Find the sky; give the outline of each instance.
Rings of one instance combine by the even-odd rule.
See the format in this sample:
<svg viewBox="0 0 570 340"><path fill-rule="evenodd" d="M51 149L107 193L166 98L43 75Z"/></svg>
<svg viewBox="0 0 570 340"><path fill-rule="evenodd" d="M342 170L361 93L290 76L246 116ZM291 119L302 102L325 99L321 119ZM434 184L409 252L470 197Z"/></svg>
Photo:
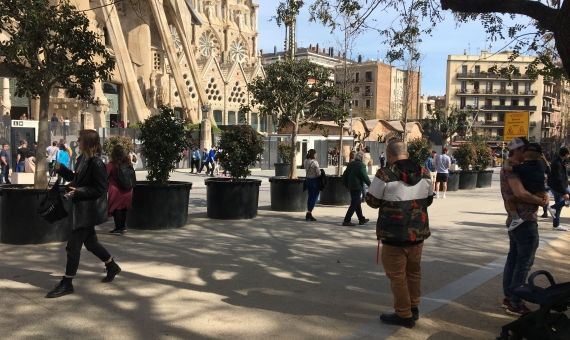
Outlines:
<svg viewBox="0 0 570 340"><path fill-rule="evenodd" d="M420 45L422 81L422 94L429 95L445 95L446 62L448 55L466 53L477 55L483 50L495 51L506 46L506 41L499 41L490 46L486 41L486 35L480 23L474 22L457 26L451 15L448 14L446 20L435 28L431 37L426 35ZM259 34L259 48L266 53L273 51L275 45L279 51L283 50L284 38L284 27L278 27L272 18L275 14L278 4L278 0L258 0L259 6L258 30ZM319 43L320 47L334 47L336 51L340 45L337 37L331 34L329 29L318 23L309 22L308 6L313 2L308 0L298 19L297 38L297 47L306 47ZM381 39L377 32L369 31L359 36L352 53L352 59L356 59L359 54L363 56L363 60L384 60L387 48L382 45ZM394 18L384 13L377 12L373 18L381 25L382 20L394 21Z"/></svg>

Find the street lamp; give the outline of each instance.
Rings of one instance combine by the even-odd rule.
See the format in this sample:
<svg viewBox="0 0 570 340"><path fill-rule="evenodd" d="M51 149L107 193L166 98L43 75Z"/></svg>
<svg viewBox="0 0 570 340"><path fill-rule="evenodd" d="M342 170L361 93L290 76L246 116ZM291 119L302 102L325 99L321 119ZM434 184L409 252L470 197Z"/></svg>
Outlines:
<svg viewBox="0 0 570 340"><path fill-rule="evenodd" d="M352 102L351 105L350 109L349 107L350 123L350 127L349 129L350 133L350 137L353 138L353 144L351 149L355 148L354 147L353 127L353 115Z"/></svg>

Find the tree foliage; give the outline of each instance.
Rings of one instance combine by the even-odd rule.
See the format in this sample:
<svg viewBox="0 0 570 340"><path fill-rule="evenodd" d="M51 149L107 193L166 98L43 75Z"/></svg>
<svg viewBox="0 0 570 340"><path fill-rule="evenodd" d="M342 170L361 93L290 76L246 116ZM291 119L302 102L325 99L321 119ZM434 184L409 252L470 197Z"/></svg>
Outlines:
<svg viewBox="0 0 570 340"><path fill-rule="evenodd" d="M254 165L258 162L263 151L263 142L258 133L249 125L228 126L222 133L218 146L220 151L220 162L223 168L229 172L233 180L244 179L251 174L249 167Z"/></svg>
<svg viewBox="0 0 570 340"><path fill-rule="evenodd" d="M185 122L174 114L173 110L167 107L161 107L160 112L146 119L141 125L141 133L139 138L142 143L142 153L146 157L148 172L147 178L149 181L159 185L165 185L168 181L170 174L175 168L175 164L179 162L182 158L182 154L187 145L185 126Z"/></svg>
<svg viewBox="0 0 570 340"><path fill-rule="evenodd" d="M453 155L457 162L457 164L462 170L466 171L470 169L470 167L474 167L476 162L477 156L477 152L474 144L470 142L466 142L458 147L453 153Z"/></svg>
<svg viewBox="0 0 570 340"><path fill-rule="evenodd" d="M91 99L94 84L97 79L108 79L114 67L114 61L97 34L91 30L89 20L83 12L79 11L66 0L55 2L48 0L1 0L0 5L0 36L5 36L0 42L0 66L8 71L16 80L16 96L40 98L39 137L36 158L36 167L35 184L36 188L45 188L47 184L45 148L49 145L48 115L50 91L55 87L64 88L69 98Z"/></svg>
<svg viewBox="0 0 570 340"><path fill-rule="evenodd" d="M386 21L390 23L388 27L375 26L370 28L376 29L384 38L386 44L390 47L387 56L390 62L404 59L409 41L421 42L421 35L430 35L435 27L445 19L445 11L450 10L459 24L477 20L481 23L490 43L506 38L510 43L502 48L512 50L511 60L515 59L522 54L536 55L536 60L531 65L528 72L530 76L542 75L557 78L570 75L570 0L504 0L500 1L486 0L316 0L311 7L312 14L328 24L334 23L333 8L342 12L356 12L359 19L355 29L368 25L366 20L374 13L392 14L396 12L397 19ZM527 21L523 23L519 20L510 20L526 17ZM562 61L562 67L557 61Z"/></svg>
<svg viewBox="0 0 570 340"><path fill-rule="evenodd" d="M463 136L465 136L467 132L468 120L467 118L469 113L466 111L453 108L448 110L437 109L431 112L421 123L423 130L432 138L436 140L441 140L442 145L446 145L449 139L456 134Z"/></svg>
<svg viewBox="0 0 570 340"><path fill-rule="evenodd" d="M408 143L407 149L409 154L409 159L423 168L426 160L430 155L431 151L431 145L427 139L420 138L416 138Z"/></svg>

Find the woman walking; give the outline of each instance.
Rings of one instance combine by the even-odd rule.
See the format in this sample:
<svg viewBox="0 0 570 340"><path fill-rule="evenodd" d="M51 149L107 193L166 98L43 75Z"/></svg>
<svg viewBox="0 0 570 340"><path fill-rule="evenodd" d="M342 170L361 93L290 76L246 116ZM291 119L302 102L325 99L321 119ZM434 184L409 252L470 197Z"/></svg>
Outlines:
<svg viewBox="0 0 570 340"><path fill-rule="evenodd" d="M316 204L319 194L320 189L319 184L320 171L319 164L315 158L316 153L316 149L310 149L307 154L306 159L304 165L306 172L306 181L308 193L308 197L306 219L308 221L316 221L312 214L312 212Z"/></svg>
<svg viewBox="0 0 570 340"><path fill-rule="evenodd" d="M133 193L132 189L126 190L120 187L118 178L119 168L122 167L132 167L131 159L128 153L122 145L115 145L111 151L110 162L107 166L107 172L109 181L108 200L108 210L109 216L113 216L115 225L115 228L110 233L118 235L123 235L126 231L126 226L127 210L132 208L132 197Z"/></svg>
<svg viewBox="0 0 570 340"><path fill-rule="evenodd" d="M67 260L65 275L57 286L45 296L49 298L55 298L70 294L74 291L72 281L76 274L79 265L81 249L83 245L103 262L105 263L107 273L101 282L111 282L121 270L108 252L98 241L94 226L104 222L105 218L100 211L100 201L106 199L108 185L106 169L100 157L101 147L98 133L93 130L82 130L79 135L79 146L81 153L75 173L67 168L56 164L56 169L59 175L71 182L65 198L73 201L72 213L73 217L73 229L66 246Z"/></svg>

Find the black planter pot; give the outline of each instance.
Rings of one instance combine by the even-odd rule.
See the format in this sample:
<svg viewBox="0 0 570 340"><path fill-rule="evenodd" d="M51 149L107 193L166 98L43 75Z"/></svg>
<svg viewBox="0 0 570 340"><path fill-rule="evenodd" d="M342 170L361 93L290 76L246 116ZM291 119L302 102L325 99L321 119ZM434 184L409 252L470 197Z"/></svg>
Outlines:
<svg viewBox="0 0 570 340"><path fill-rule="evenodd" d="M477 179L477 182L476 187L479 188L488 188L492 186L492 184L493 170L482 170L484 171L479 171Z"/></svg>
<svg viewBox="0 0 570 340"><path fill-rule="evenodd" d="M468 170L470 171L462 171L460 172L459 181L459 188L460 190L464 190L475 189L477 185L477 183L478 171L474 171Z"/></svg>
<svg viewBox="0 0 570 340"><path fill-rule="evenodd" d="M343 184L341 176L327 176L327 184L320 194L320 204L325 205L341 206L346 205L350 205L351 201L351 198L349 190Z"/></svg>
<svg viewBox="0 0 570 340"><path fill-rule="evenodd" d="M449 171L448 186L447 190L450 191L458 191L459 189L459 184L460 172L458 171Z"/></svg>
<svg viewBox="0 0 570 340"><path fill-rule="evenodd" d="M20 186L5 186L0 189L0 242L8 244L26 245L29 244L41 244L53 242L61 242L66 241L72 229L72 221L71 214L72 204L69 200L63 202L66 210L70 216L52 224L48 223L36 213L38 206L44 196L45 190L31 189L26 189Z"/></svg>
<svg viewBox="0 0 570 340"><path fill-rule="evenodd" d="M288 163L274 163L275 171L275 176L288 176L290 171L291 165Z"/></svg>
<svg viewBox="0 0 570 340"><path fill-rule="evenodd" d="M307 211L308 191L303 189L305 178L289 179L285 177L271 177L270 180L271 210L277 211L298 212Z"/></svg>
<svg viewBox="0 0 570 340"><path fill-rule="evenodd" d="M250 219L257 216L259 195L259 189L261 184L261 180L246 180L232 181L229 179L207 179L205 183L207 187L207 217L214 219L230 219L234 220L241 219Z"/></svg>
<svg viewBox="0 0 570 340"><path fill-rule="evenodd" d="M165 185L154 185L149 182L137 182L133 192L133 208L128 212L127 219L127 227L134 229L162 229L179 228L186 225L188 213L189 197L192 183L184 182L169 182Z"/></svg>

